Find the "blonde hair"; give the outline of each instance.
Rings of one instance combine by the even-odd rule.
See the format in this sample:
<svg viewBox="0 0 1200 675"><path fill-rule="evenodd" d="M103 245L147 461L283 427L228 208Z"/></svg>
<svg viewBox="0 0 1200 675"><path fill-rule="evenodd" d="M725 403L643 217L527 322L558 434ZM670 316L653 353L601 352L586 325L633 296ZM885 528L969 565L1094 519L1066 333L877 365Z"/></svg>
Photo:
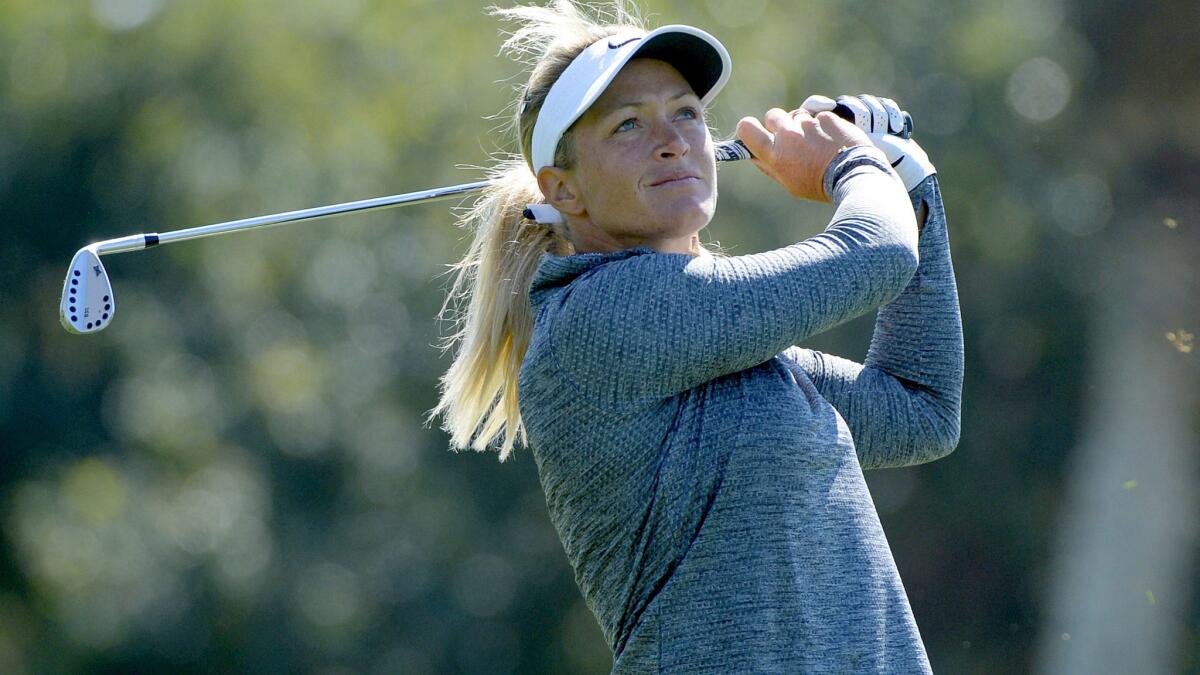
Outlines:
<svg viewBox="0 0 1200 675"><path fill-rule="evenodd" d="M488 13L519 24L500 49L529 68L529 79L512 105L510 129L520 153L500 157L488 172L491 183L459 219L458 225L473 232L473 240L464 259L450 266L457 274L437 318L442 319L451 304L467 303L467 311L455 314L455 330L440 346L443 352L459 344L454 362L440 380L441 398L426 420L444 413L443 428L451 437L452 449L486 450L503 433L498 455L501 463L511 455L517 438L526 447L528 443L518 404L518 376L534 325L528 290L543 254L570 255L575 253L567 225L542 225L524 218L525 205L544 202L530 161L533 126L549 89L575 57L596 40L631 30L645 31L643 20L625 0L616 0L606 8L588 7L593 17L572 0L555 0L547 6L490 7ZM575 160L569 129L555 151L555 166L570 168Z"/></svg>

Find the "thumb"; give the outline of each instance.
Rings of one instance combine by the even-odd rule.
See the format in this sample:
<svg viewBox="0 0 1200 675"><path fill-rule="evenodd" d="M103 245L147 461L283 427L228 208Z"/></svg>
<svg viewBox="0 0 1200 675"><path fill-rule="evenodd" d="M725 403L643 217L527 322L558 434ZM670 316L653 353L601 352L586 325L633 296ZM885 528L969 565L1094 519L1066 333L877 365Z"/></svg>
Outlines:
<svg viewBox="0 0 1200 675"><path fill-rule="evenodd" d="M832 111L836 108L836 101L825 96L821 95L810 95L803 103L801 108L807 111L814 116L819 112Z"/></svg>
<svg viewBox="0 0 1200 675"><path fill-rule="evenodd" d="M774 137L761 123L757 118L749 116L740 120L736 129L736 134L753 154L757 159L765 159L769 157L773 149Z"/></svg>

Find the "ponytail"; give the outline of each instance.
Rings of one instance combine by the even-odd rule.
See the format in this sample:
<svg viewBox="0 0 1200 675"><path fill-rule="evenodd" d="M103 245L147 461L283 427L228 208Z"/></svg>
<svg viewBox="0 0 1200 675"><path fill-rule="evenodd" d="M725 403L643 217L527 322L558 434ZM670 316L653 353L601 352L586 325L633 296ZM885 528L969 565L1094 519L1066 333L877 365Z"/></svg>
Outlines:
<svg viewBox="0 0 1200 675"><path fill-rule="evenodd" d="M441 413L453 449L485 450L503 433L499 458L503 463L512 453L516 440L528 445L518 405L518 377L534 326L528 291L543 254L570 255L575 252L565 225L545 225L523 218L526 205L545 202L529 163L533 125L550 88L575 57L594 41L630 29L643 29L642 21L623 0L615 0L600 22L586 16L572 0L554 0L548 7L491 8L491 13L522 25L508 36L501 50L530 66L530 78L513 103L512 129L521 154L498 162L489 173L491 182L458 222L474 234L467 256L450 267L458 273L438 316L442 320L452 304L468 304L465 313L459 311L453 318L455 330L439 347L445 351L458 344L455 360L440 380L441 399L427 415L427 423ZM555 165L569 169L574 163L574 146L569 130L556 148Z"/></svg>
<svg viewBox="0 0 1200 675"><path fill-rule="evenodd" d="M502 161L492 172L492 182L461 219L459 225L474 231L473 241L466 256L451 267L458 272L438 318L442 318L451 304L468 300L467 312L455 318L456 330L440 345L443 351L461 341L455 361L440 379L442 397L428 418L444 413L443 429L450 434L453 448L483 450L504 431L499 460L506 461L518 437L524 446L527 442L518 407L518 375L532 332L533 320L528 290L543 253L570 254L573 250L567 238L551 226L524 219L523 212L527 204L541 202L543 197L524 159Z"/></svg>

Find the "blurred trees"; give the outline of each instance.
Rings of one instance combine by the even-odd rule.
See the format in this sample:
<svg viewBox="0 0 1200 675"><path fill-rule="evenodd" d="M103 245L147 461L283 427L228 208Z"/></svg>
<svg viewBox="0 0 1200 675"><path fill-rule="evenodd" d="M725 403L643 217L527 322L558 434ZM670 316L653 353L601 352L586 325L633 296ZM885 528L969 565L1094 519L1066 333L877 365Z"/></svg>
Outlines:
<svg viewBox="0 0 1200 675"><path fill-rule="evenodd" d="M1194 76L1200 53L1192 28L1200 18L1200 6L1183 4L1144 11L1119 3L1090 3L1081 13L1080 29L1105 48L1096 52L1096 76L1084 82L1079 96L1084 108L1099 111L1099 124L1074 128L1075 160L1093 167L1112 186L1114 218L1104 238L1093 238L1081 249L1094 261L1089 274L1091 317L1088 328L1093 343L1083 433L1070 465L1056 557L1040 643L1039 668L1042 672L1115 672L1163 673L1200 671L1200 642L1196 627L1197 570L1200 560L1200 379L1190 329L1200 318L1198 256L1200 252L1200 209L1195 199L1200 183L1200 130L1185 120L1200 101L1200 85Z"/></svg>
<svg viewBox="0 0 1200 675"><path fill-rule="evenodd" d="M476 2L95 0L67 4L9 0L0 5L0 438L0 671L329 670L388 672L605 672L611 663L598 629L582 602L548 519L528 451L502 466L490 455L453 455L442 432L421 426L449 358L436 358L445 266L466 251L448 207L435 205L221 238L106 259L121 305L115 325L90 338L67 335L55 320L58 292L72 251L90 241L142 231L159 231L472 180L503 143L494 132L521 76L496 56L498 27ZM643 3L654 23L693 23L717 33L735 57L734 77L711 113L715 127L726 134L740 116L798 103L809 93L888 93L914 114L918 137L943 175L968 344L963 440L954 456L928 466L867 474L936 671L1012 672L1031 668L1050 578L1048 566L1069 454L1082 436L1090 358L1110 358L1093 313L1106 304L1105 269L1133 241L1156 238L1130 265L1136 271L1174 250L1179 294L1157 303L1165 313L1136 315L1158 342L1142 342L1195 381L1197 352L1180 349L1181 332L1195 333L1196 202L1195 50L1153 48L1156 39L1195 24L1193 2L1156 5L1152 20L1136 21L1120 3L1100 3L1085 12L1056 0L946 3L655 2ZM744 164L722 169L722 203L708 234L736 254L783 245L821 229L827 208L795 204ZM812 346L861 359L872 322L866 317L819 337ZM1195 593L1179 601L1194 663L1199 661Z"/></svg>

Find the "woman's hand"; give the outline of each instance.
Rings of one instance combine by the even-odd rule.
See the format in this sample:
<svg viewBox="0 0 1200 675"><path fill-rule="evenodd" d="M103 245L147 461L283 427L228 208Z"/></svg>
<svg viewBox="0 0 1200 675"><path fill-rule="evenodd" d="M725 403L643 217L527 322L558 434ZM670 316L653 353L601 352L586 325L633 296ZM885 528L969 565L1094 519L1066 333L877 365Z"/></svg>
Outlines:
<svg viewBox="0 0 1200 675"><path fill-rule="evenodd" d="M841 106L854 116L856 125L865 131L872 143L882 151L905 185L906 190L910 192L927 177L937 172L924 150L911 138L912 124L911 118L892 99L863 94L856 96L839 96L836 100L820 95L810 95L800 107L812 115Z"/></svg>
<svg viewBox="0 0 1200 675"><path fill-rule="evenodd" d="M790 113L776 107L766 112L763 123L753 117L742 118L737 127L737 135L755 155L753 162L757 167L796 197L825 202L831 201L824 191L824 173L830 162L847 147L872 145L866 133L853 124L838 117L833 112L820 112L815 117L802 108Z"/></svg>

